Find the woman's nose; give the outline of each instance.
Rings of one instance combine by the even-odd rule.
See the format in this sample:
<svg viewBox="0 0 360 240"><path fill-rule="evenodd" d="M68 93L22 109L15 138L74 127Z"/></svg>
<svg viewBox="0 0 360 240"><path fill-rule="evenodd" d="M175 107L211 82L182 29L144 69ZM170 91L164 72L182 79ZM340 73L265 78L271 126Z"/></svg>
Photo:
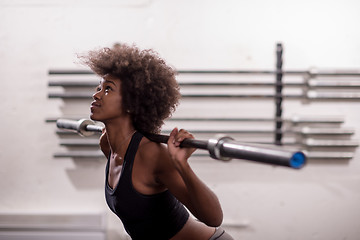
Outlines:
<svg viewBox="0 0 360 240"><path fill-rule="evenodd" d="M100 95L101 93L101 89L100 91L96 91L92 96L94 100L98 100L102 97Z"/></svg>

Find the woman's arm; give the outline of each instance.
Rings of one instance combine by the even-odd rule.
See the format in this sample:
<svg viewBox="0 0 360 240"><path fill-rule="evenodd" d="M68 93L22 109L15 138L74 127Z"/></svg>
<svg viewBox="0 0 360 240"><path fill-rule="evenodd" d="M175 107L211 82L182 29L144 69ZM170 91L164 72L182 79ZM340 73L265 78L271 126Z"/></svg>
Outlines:
<svg viewBox="0 0 360 240"><path fill-rule="evenodd" d="M220 203L215 193L208 188L197 176L193 171L188 163L188 159L195 150L192 148L180 148L180 143L186 138L194 138L191 134L184 130L179 131L175 128L170 135L168 143L168 149L170 157L166 170L159 176L160 180L193 214L196 217L201 221L210 226L217 226L221 225L223 219L223 215Z"/></svg>

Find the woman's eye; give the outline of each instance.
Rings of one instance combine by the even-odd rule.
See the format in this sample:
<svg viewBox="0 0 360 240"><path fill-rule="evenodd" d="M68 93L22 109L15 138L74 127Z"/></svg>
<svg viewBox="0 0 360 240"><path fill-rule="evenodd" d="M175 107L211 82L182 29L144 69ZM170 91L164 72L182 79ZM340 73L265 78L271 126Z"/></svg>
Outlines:
<svg viewBox="0 0 360 240"><path fill-rule="evenodd" d="M104 86L104 87L105 92L109 92L107 91L111 90L113 89L109 86ZM102 87L100 86L99 86L95 88L96 93L97 92L102 91Z"/></svg>

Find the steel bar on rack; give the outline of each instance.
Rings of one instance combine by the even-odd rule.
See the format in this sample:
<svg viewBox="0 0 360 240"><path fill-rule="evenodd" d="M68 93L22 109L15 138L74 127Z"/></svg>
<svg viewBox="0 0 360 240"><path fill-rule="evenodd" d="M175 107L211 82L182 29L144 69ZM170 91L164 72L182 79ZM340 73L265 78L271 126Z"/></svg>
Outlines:
<svg viewBox="0 0 360 240"><path fill-rule="evenodd" d="M276 118L271 118L249 117L238 117L240 118L233 117L229 118L207 117L173 117L167 120L168 121L218 121L241 122L272 122L276 120ZM296 116L296 115L289 118L283 118L283 121L288 123L295 124L300 124L304 123L309 124L322 124L320 123L329 124L339 124L344 122L344 121L343 117L330 116L316 117L312 117Z"/></svg>
<svg viewBox="0 0 360 240"><path fill-rule="evenodd" d="M283 87L304 87L315 88L319 89L320 88L360 88L360 78L358 81L354 80L350 81L351 80L326 80L328 81L314 79L310 79L306 82L289 82L283 81ZM192 86L196 87L197 86L201 86L216 87L220 86L231 87L241 86L242 87L246 86L251 87L275 87L276 83L264 81L263 82L257 81L252 81L254 82L249 81L245 82L246 81L238 82L207 82L179 82L180 87ZM62 87L75 88L96 87L99 83L95 81L56 81L50 80L47 86Z"/></svg>
<svg viewBox="0 0 360 240"><path fill-rule="evenodd" d="M283 70L281 74L292 75L302 75L306 74L312 76L360 76L360 70L358 69L351 70L335 69L322 70L320 69L313 68L309 70ZM177 72L180 74L267 74L272 75L278 72L275 70L178 70ZM94 75L93 71L87 70L70 70L66 69L62 70L58 69L58 70L53 69L48 72L49 75Z"/></svg>
<svg viewBox="0 0 360 240"><path fill-rule="evenodd" d="M273 118L247 117L227 117L223 118L215 117L173 117L166 120L167 121L187 121L202 122L204 121L209 122L213 121L226 122L272 122L276 120ZM339 124L344 123L343 117L330 116L316 117L294 116L290 118L284 118L283 121L292 124ZM45 122L56 122L59 117L53 118L47 118ZM75 117L71 120L79 119L82 117Z"/></svg>
<svg viewBox="0 0 360 240"><path fill-rule="evenodd" d="M360 77L359 80L326 80L310 79L308 80L307 85L311 88L360 88Z"/></svg>
<svg viewBox="0 0 360 240"><path fill-rule="evenodd" d="M334 92L316 91L308 91L306 95L306 96L308 99L335 100L360 100L360 92Z"/></svg>
<svg viewBox="0 0 360 240"><path fill-rule="evenodd" d="M359 142L356 140L325 140L313 139L309 138L311 139L307 139L302 142L303 145L309 147L307 148L323 147L327 148L328 147L334 148L335 147L343 147L352 148L357 147L359 146Z"/></svg>
<svg viewBox="0 0 360 240"><path fill-rule="evenodd" d="M350 135L354 134L354 130L350 129L318 128L311 128L306 127L292 130L282 130L281 134L290 135L300 135L298 134L309 136L335 136L335 135L339 136L343 136ZM201 130L195 129L197 130L190 130L192 133L197 134L244 134L249 135L249 134L253 135L260 134L262 135L273 134L276 132L270 129L239 129L235 130L223 129L218 130L210 129L205 129ZM64 131L58 131L57 134L74 134L74 132ZM170 130L164 130L163 133L166 134L170 133ZM95 130L95 132L101 132L96 130Z"/></svg>
<svg viewBox="0 0 360 240"><path fill-rule="evenodd" d="M352 152L310 152L308 153L309 157L307 158L316 159L323 159L327 161L328 160L335 159L333 160L342 159L350 159L354 157L354 153Z"/></svg>
<svg viewBox="0 0 360 240"><path fill-rule="evenodd" d="M299 99L320 100L360 100L360 93L356 92L328 92L312 91L307 91L305 94L283 94L282 97L286 99ZM269 98L273 98L277 95L275 94L229 94L187 94L183 93L181 97L188 98L246 98L265 99ZM92 95L91 93L83 92L78 92L76 93L49 93L48 96L50 98L76 99L90 99Z"/></svg>
<svg viewBox="0 0 360 240"><path fill-rule="evenodd" d="M205 80L202 82L179 82L177 83L181 86L202 86L200 87L207 86L213 87L224 86L241 86L262 87L273 86L276 84L272 82L262 82L258 81L254 82L207 82ZM48 84L48 86L64 87L71 87L75 88L86 87L96 87L99 83L95 81L58 81L50 80ZM307 84L303 82L288 82L283 84L285 85L283 86L295 87L299 87L306 86Z"/></svg>
<svg viewBox="0 0 360 240"><path fill-rule="evenodd" d="M235 141L229 137L222 137L218 139L210 139L206 141L203 140L189 139L184 140L181 144L182 147L190 147L207 150L209 151L211 157L220 160L230 160L233 158L242 159L277 165L286 166L291 168L298 169L304 166L306 162L306 157L304 153L299 151L295 152L288 151L281 148L273 148L262 146L247 144L243 144ZM93 132L101 132L103 127L95 125L91 120L83 119L76 121L64 119L59 119L57 122L57 127L65 129L74 130L83 135L86 136ZM156 134L143 134L153 141L161 143L167 143L169 136Z"/></svg>
<svg viewBox="0 0 360 240"><path fill-rule="evenodd" d="M331 160L346 160L350 159L354 157L354 153L350 152L311 152L311 151L307 153L307 158L310 159L314 160L318 159ZM104 156L102 152L100 150L92 151L86 150L88 151L74 151L62 153L56 153L55 152L54 157L59 158L68 158L66 157L75 158L103 158ZM197 157L205 157L209 155L207 154L199 153L195 152L192 156Z"/></svg>
<svg viewBox="0 0 360 240"><path fill-rule="evenodd" d="M340 129L334 128L318 128L304 127L300 127L302 128L287 129L289 130L284 129L278 131L282 134L286 134L295 135L293 134L310 135L326 136L333 135L353 135L355 132L355 130L346 128L347 129L338 128ZM201 130L197 129L189 130L193 133L200 134L218 134L222 133L233 134L274 134L276 131L272 129L258 129L255 128L251 129L231 129L233 130L225 129L216 129L218 130L210 129L205 129ZM169 133L172 131L170 130L166 130L162 132L165 133Z"/></svg>
<svg viewBox="0 0 360 240"><path fill-rule="evenodd" d="M282 74L289 75L300 75L321 76L360 76L360 69L349 70L337 69L322 70L314 68L313 68L309 70L284 70L280 71ZM275 70L179 70L178 73L181 74L271 74L275 74L279 72L279 71Z"/></svg>
<svg viewBox="0 0 360 240"><path fill-rule="evenodd" d="M182 94L182 97L191 98L273 98L276 96L273 94ZM73 99L87 99L91 98L92 94L91 93L83 92L78 92L76 93L49 93L48 96L50 98L54 98ZM284 98L292 98L301 99L305 96L302 94L291 94L293 95L287 94L289 95L283 95Z"/></svg>
<svg viewBox="0 0 360 240"><path fill-rule="evenodd" d="M283 145L295 146L299 146L307 148L354 148L359 146L359 141L353 140L322 140L309 138L302 141L285 141L284 140ZM61 141L60 140L60 145L65 146L74 146L79 147L83 146L98 147L99 143L98 139L93 139L89 138L85 139L83 138L81 139L65 139ZM261 142L257 141L256 142L252 141L254 142L245 142L248 144L266 144L268 145L273 143L271 142L264 142L266 141Z"/></svg>

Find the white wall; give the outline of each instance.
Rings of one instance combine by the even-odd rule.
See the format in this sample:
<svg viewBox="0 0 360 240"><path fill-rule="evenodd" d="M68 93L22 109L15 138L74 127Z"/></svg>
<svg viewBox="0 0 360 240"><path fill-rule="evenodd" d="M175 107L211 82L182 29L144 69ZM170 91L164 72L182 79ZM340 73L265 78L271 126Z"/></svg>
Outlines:
<svg viewBox="0 0 360 240"><path fill-rule="evenodd" d="M54 126L45 122L45 118L61 116L61 100L48 100L47 71L51 68L75 68L76 54L100 46L108 46L117 41L130 43L135 42L141 47L154 48L177 69L273 69L275 64L275 44L281 41L284 45L284 69L302 69L314 66L321 68L360 68L360 31L358 25L360 21L360 2L353 0L286 1L282 0L205 1L201 0L166 1L134 0L111 1L35 0L0 0L0 72L1 90L0 114L1 118L0 131L2 135L0 143L0 212L14 213L31 212L108 212L103 196L104 160L80 162L69 159L53 159L52 154L59 149L57 136L54 132ZM223 205L226 225L241 225L241 229L227 228L240 239L266 239L289 240L297 239L356 240L360 235L360 156L358 152L352 160L341 163L311 163L301 171L237 161L227 164L194 162L194 167L202 178L216 191ZM285 102L284 110L287 117L302 110L305 114L345 115L346 124L356 129L355 138L359 139L359 103L315 103L308 106ZM123 235L120 229L121 223L109 214L109 240Z"/></svg>

